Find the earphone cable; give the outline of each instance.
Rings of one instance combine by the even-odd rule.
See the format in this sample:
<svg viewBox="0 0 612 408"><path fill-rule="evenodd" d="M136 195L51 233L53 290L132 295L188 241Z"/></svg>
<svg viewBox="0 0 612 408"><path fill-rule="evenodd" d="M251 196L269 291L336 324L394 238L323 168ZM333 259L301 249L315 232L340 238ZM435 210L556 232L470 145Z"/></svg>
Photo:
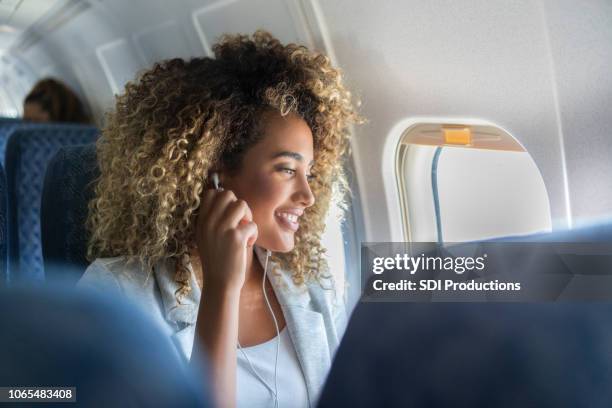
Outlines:
<svg viewBox="0 0 612 408"><path fill-rule="evenodd" d="M262 288L265 300L274 322L277 335L277 343L275 360L274 381L274 391L259 374L252 364L246 353L241 346L238 340L238 347L249 365L251 370L270 392L274 396L275 402L275 408L278 408L278 401L277 372L279 352L280 342L280 334L277 320L270 303L265 290L265 282L267 274L268 260L271 254L271 250L266 250L266 258L264 266L264 271L262 283Z"/></svg>
<svg viewBox="0 0 612 408"><path fill-rule="evenodd" d="M267 305L270 312L272 316L274 322L277 335L277 343L275 361L275 372L274 376L275 392L275 407L278 407L278 398L277 375L278 359L279 355L280 339L280 333L279 329L278 322L272 308L268 298L267 293L265 289L265 285L267 273L268 260L271 254L271 250L266 250L266 259L264 269L264 273L262 283L262 288Z"/></svg>

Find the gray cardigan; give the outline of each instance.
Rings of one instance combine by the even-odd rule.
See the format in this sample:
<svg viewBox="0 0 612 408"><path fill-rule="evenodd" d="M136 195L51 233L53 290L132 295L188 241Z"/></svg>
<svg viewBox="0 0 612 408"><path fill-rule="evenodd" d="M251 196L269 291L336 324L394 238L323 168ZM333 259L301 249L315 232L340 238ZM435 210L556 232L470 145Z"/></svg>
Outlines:
<svg viewBox="0 0 612 408"><path fill-rule="evenodd" d="M289 274L281 270L280 280L271 274L270 281L284 314L288 330L304 375L310 406L315 406L331 365L331 361L346 327L346 314L343 301L334 288L324 288L316 282L299 287L294 284ZM195 335L195 327L201 292L192 272L191 276L191 291L179 306L174 295L179 286L174 280L174 274L167 262L160 262L154 268L154 272L149 276L138 263L127 266L125 257L96 259L86 270L78 285L82 287L92 287L121 293L143 307L173 340L186 359L190 359ZM255 247L257 258L263 267L266 255L262 249ZM272 270L269 265L268 273Z"/></svg>

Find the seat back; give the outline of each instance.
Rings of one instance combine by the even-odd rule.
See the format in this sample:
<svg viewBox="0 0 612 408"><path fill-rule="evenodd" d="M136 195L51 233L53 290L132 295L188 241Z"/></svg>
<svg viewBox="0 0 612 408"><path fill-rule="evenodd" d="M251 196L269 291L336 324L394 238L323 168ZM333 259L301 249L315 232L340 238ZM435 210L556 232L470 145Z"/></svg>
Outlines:
<svg viewBox="0 0 612 408"><path fill-rule="evenodd" d="M145 313L121 298L55 285L37 287L0 289L0 328L0 383L16 387L76 387L76 406L85 407L212 407L204 365L198 370L187 365L169 338Z"/></svg>
<svg viewBox="0 0 612 408"><path fill-rule="evenodd" d="M611 305L607 303L441 303L362 302L357 306L333 363L318 405L319 408L336 407L470 407L477 408L500 407L556 407L563 406L612 407L612 360L608 357L612 338Z"/></svg>
<svg viewBox="0 0 612 408"><path fill-rule="evenodd" d="M8 221L7 213L8 199L8 195L6 185L6 179L3 166L0 163L0 288L7 285L7 253L8 241L7 243L8 235L7 227Z"/></svg>
<svg viewBox="0 0 612 408"><path fill-rule="evenodd" d="M5 156L6 146L9 138L12 133L19 127L24 123L20 119L8 118L0 118L0 162L3 166L5 162Z"/></svg>
<svg viewBox="0 0 612 408"><path fill-rule="evenodd" d="M42 196L41 209L41 228L42 252L46 279L58 279L75 283L79 279L89 263L86 258L86 247L88 239L88 234L85 227L89 202L94 194L94 186L93 181L100 175L96 160L95 144L62 147L51 160L47 167Z"/></svg>
<svg viewBox="0 0 612 408"><path fill-rule="evenodd" d="M48 162L59 149L64 146L92 143L96 138L98 131L95 127L79 125L55 124L31 125L17 129L9 139L6 152L6 165L7 187L9 198L9 244L8 253L9 259L8 280L28 280L43 281L44 277L40 233L40 207L44 176Z"/></svg>
<svg viewBox="0 0 612 408"><path fill-rule="evenodd" d="M507 303L434 302L430 303L363 301L355 308L319 401L319 408L343 406L360 407L380 406L391 407L419 406L438 407L456 406L493 407L535 406L540 407L575 406L603 407L612 406L612 360L608 358L612 335L612 306L609 302ZM612 222L608 222L567 231L512 237L503 237L488 242L539 243L587 243L608 244L612 242ZM530 275L551 265L541 263L535 258L526 257L498 263L497 270L504 268L521 271L523 264ZM590 284L610 273L609 258L603 251L584 271ZM565 256L563 262L552 265L551 275L564 277L566 268L572 268L573 276L581 276ZM474 242L454 246L453 251L474 247ZM560 290L570 286L564 282ZM588 373L587 377L575 373ZM604 246L594 245L601 250Z"/></svg>

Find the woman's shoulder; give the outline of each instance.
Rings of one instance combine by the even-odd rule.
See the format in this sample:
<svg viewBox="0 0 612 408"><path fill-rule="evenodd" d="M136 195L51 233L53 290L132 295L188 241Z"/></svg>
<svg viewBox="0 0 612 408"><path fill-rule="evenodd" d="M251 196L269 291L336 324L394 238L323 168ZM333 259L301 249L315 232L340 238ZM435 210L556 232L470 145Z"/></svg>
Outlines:
<svg viewBox="0 0 612 408"><path fill-rule="evenodd" d="M150 314L157 323L165 330L170 330L165 323L165 317L155 273L147 271L146 267L140 262L124 257L115 257L111 258L99 258L90 264L77 284L79 288L98 292L102 292L106 295L121 297ZM159 267L164 263L158 263Z"/></svg>
<svg viewBox="0 0 612 408"><path fill-rule="evenodd" d="M127 257L121 256L120 257L104 258L97 258L88 267L77 284L81 287L90 287L98 289L102 288L107 289L116 290L120 292L133 291L135 290L140 292L147 291L150 287L154 280L150 278L151 273L138 261L131 260Z"/></svg>
<svg viewBox="0 0 612 408"><path fill-rule="evenodd" d="M342 284L333 276L327 275L318 279L314 279L304 284L308 292L309 304L309 308L317 312L321 313L325 325L327 329L328 340L330 343L330 348L335 351L341 338L345 332L348 321Z"/></svg>
<svg viewBox="0 0 612 408"><path fill-rule="evenodd" d="M291 274L285 271L281 270L280 284L289 291L288 301L294 304L320 313L328 316L335 320L342 322L346 319L344 292L342 284L332 275L326 275L323 277L310 279L303 283L299 284L295 283Z"/></svg>
<svg viewBox="0 0 612 408"><path fill-rule="evenodd" d="M306 284L312 300L319 303L329 310L331 314L336 314L344 310L344 297L343 295L344 291L339 281L333 276L312 280Z"/></svg>

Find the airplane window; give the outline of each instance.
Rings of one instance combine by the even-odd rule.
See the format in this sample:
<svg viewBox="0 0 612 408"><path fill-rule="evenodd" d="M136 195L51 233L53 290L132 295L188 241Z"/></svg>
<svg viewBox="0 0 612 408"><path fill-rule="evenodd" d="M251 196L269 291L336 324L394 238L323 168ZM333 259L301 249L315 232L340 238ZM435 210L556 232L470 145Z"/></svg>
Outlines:
<svg viewBox="0 0 612 408"><path fill-rule="evenodd" d="M341 212L335 203L332 203L325 222L326 227L321 239L322 244L327 250L327 260L330 271L336 281L337 286L341 291L342 296L344 287L346 281L345 272L346 267L344 242L341 218Z"/></svg>
<svg viewBox="0 0 612 408"><path fill-rule="evenodd" d="M491 126L421 124L412 127L404 133L398 153L398 168L405 233L409 241L460 242L497 237L528 234L552 229L549 200L541 174L529 153L511 136L501 129Z"/></svg>
<svg viewBox="0 0 612 408"><path fill-rule="evenodd" d="M347 179L351 191L346 203L348 207L346 213L338 207L337 202L332 194L332 203L325 222L325 230L321 238L323 246L327 249L327 259L330 271L336 281L336 285L344 301L347 312L355 307L361 295L360 250L359 238L363 236L363 225L359 194L359 190L352 165L347 166Z"/></svg>

